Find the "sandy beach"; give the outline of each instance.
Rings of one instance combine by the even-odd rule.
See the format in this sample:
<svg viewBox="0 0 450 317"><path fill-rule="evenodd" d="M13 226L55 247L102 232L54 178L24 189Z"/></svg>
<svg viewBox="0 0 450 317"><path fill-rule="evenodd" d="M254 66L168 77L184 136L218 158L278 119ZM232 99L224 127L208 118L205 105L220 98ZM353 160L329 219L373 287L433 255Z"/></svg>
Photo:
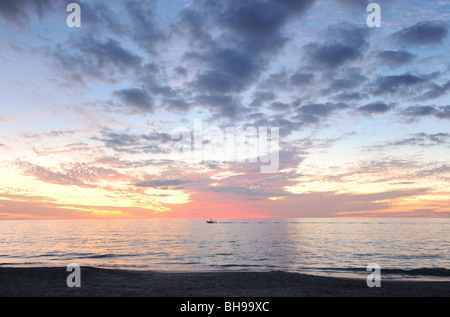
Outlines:
<svg viewBox="0 0 450 317"><path fill-rule="evenodd" d="M81 267L81 288L69 288L66 283L67 276L71 273L64 268L0 268L0 297L70 297L74 296L85 297L324 297L450 297L450 282L420 281L404 281L382 280L381 288L368 288L365 279L353 279L326 277L276 271L272 272L210 272L174 273L103 269L88 267Z"/></svg>

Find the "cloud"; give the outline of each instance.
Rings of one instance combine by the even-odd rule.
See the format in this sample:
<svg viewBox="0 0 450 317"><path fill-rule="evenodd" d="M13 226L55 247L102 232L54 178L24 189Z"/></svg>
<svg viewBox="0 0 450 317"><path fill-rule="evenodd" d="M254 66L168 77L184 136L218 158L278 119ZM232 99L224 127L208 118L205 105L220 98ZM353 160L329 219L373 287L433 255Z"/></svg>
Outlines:
<svg viewBox="0 0 450 317"><path fill-rule="evenodd" d="M425 169L418 172L416 176L421 178L426 177L439 175L437 176L443 176L450 173L450 165L446 164L445 164L438 165L440 166Z"/></svg>
<svg viewBox="0 0 450 317"><path fill-rule="evenodd" d="M417 91L417 87L421 84L425 83L428 79L421 77L407 73L399 75L395 75L381 76L376 79L373 85L371 92L375 95L395 94L398 95L406 95Z"/></svg>
<svg viewBox="0 0 450 317"><path fill-rule="evenodd" d="M414 98L414 100L418 101L422 101L439 98L439 97L444 96L449 90L450 92L450 80L445 83L441 85L433 83L429 83L429 88L427 91L420 95Z"/></svg>
<svg viewBox="0 0 450 317"><path fill-rule="evenodd" d="M313 43L305 46L304 51L307 61L316 67L320 68L329 69L333 69L346 63L350 61L354 61L361 56L358 50L350 46L339 44L323 44Z"/></svg>
<svg viewBox="0 0 450 317"><path fill-rule="evenodd" d="M113 39L98 40L90 36L83 35L83 37L74 39L69 46L64 46L57 44L52 48L49 49L48 53L54 60L56 65L60 67L69 79L84 82L87 78L108 81L116 81L118 76L122 76L126 73L134 70L141 65L142 58L121 46L119 42Z"/></svg>
<svg viewBox="0 0 450 317"><path fill-rule="evenodd" d="M307 127L309 127L323 123L328 118L336 114L340 111L350 108L348 104L337 102L339 103L326 102L328 103L317 103L299 104L294 107L295 102L291 104L283 103L278 101L274 101L268 105L268 108L279 112L281 112L273 115L268 115L267 113L255 112L248 113L245 118L256 127L279 127L279 135L283 138L288 136L295 131L300 131Z"/></svg>
<svg viewBox="0 0 450 317"><path fill-rule="evenodd" d="M155 13L157 1L150 0L152 1L128 1L125 5L125 10L132 19L131 28L131 36L137 44L151 54L156 54L158 45L168 40L169 35L160 27L157 14Z"/></svg>
<svg viewBox="0 0 450 317"><path fill-rule="evenodd" d="M376 56L377 61L381 63L383 65L393 68L399 67L411 63L416 57L417 56L406 51L400 50L384 50L386 51L379 52Z"/></svg>
<svg viewBox="0 0 450 317"><path fill-rule="evenodd" d="M396 42L403 45L408 46L423 46L428 45L441 44L447 35L448 33L448 27L444 22L440 21L423 21L417 23L413 26L403 29L391 35L391 38Z"/></svg>
<svg viewBox="0 0 450 317"><path fill-rule="evenodd" d="M341 7L357 10L366 10L367 6L371 1L367 0L338 0L336 1Z"/></svg>
<svg viewBox="0 0 450 317"><path fill-rule="evenodd" d="M285 103L279 102L272 102L270 105L270 109L277 111L284 112L289 111L290 109L290 105Z"/></svg>
<svg viewBox="0 0 450 317"><path fill-rule="evenodd" d="M15 27L24 28L29 25L32 20L37 19L41 20L45 14L54 10L58 5L61 9L65 10L64 1L56 0L16 0L12 1L8 0L0 0L0 18L4 19L8 24Z"/></svg>
<svg viewBox="0 0 450 317"><path fill-rule="evenodd" d="M312 84L315 78L314 73L307 71L298 70L293 72L286 70L281 70L281 71L273 73L266 75L264 79L260 82L259 87L261 89L275 91L292 91L302 87L308 86Z"/></svg>
<svg viewBox="0 0 450 317"><path fill-rule="evenodd" d="M126 89L115 91L113 94L123 101L126 105L134 107L142 111L149 113L153 113L154 109L154 102L148 92L142 89L138 88L129 88L131 89Z"/></svg>
<svg viewBox="0 0 450 317"><path fill-rule="evenodd" d="M51 168L38 165L23 161L17 161L16 165L21 168L25 175L32 176L41 181L48 183L63 185L67 186L72 185L85 188L93 188L97 187L96 182L104 179L111 181L126 178L126 176L113 169L96 166L90 163L66 163L62 164L57 168L55 167Z"/></svg>
<svg viewBox="0 0 450 317"><path fill-rule="evenodd" d="M359 69L349 69L345 71L345 77L333 78L327 88L323 89L321 92L322 95L327 95L339 92L340 93L347 93L365 84L369 80L361 74Z"/></svg>
<svg viewBox="0 0 450 317"><path fill-rule="evenodd" d="M375 1L371 0L336 0L337 3L340 7L351 10L358 14L361 14L361 12L366 12L367 6ZM375 2L379 4L383 8L393 3L396 0L379 0Z"/></svg>
<svg viewBox="0 0 450 317"><path fill-rule="evenodd" d="M182 99L183 98L167 98L162 101L162 103L168 111L176 113L180 113L184 114L188 112L193 106L188 102L187 101Z"/></svg>
<svg viewBox="0 0 450 317"><path fill-rule="evenodd" d="M333 70L343 65L361 58L363 52L366 48L368 43L367 40L369 33L366 27L359 26L355 24L347 23L342 23L328 27L324 35L324 42L315 42L308 44L303 47L303 54L307 62L312 66L319 69Z"/></svg>
<svg viewBox="0 0 450 317"><path fill-rule="evenodd" d="M284 31L289 21L302 16L316 2L311 0L301 1L277 0L245 1L218 1L195 1L180 12L177 27L178 32L187 36L182 39L187 40L189 47L182 57L190 65L189 72L192 76L187 85L188 90L192 93L192 101L198 103L212 111L215 118L222 116L230 118L236 118L246 110L235 97L249 90L257 84L261 76L270 64L270 60L283 49L289 39ZM298 73L297 77L293 77L293 82L299 85L301 81L307 82L311 78ZM204 103L208 96L216 101L221 98L233 100L232 102L220 102L221 106L216 102ZM180 108L176 106L167 108L176 110ZM258 99L251 106L256 107ZM180 95L177 99L184 97Z"/></svg>
<svg viewBox="0 0 450 317"><path fill-rule="evenodd" d="M393 108L393 106L382 102L375 102L362 106L358 107L357 110L358 111L363 114L369 115L376 114L381 114L387 112Z"/></svg>
<svg viewBox="0 0 450 317"><path fill-rule="evenodd" d="M298 71L290 76L289 81L292 86L300 86L307 85L311 84L315 76L313 73L310 73Z"/></svg>
<svg viewBox="0 0 450 317"><path fill-rule="evenodd" d="M307 10L311 8L315 1L311 0L298 1L286 0L267 0L265 1L220 1L223 9L218 12L217 20L223 28L225 26L225 35L236 38L237 42L242 44L247 52L255 54L259 54L266 51L270 52L278 49L283 46L287 39L282 33L283 28L291 18L302 16Z"/></svg>
<svg viewBox="0 0 450 317"><path fill-rule="evenodd" d="M208 109L215 114L213 117L218 118L224 118L234 119L239 118L247 112L247 109L242 104L239 98L231 94L204 94L202 95L197 95L194 102L195 104L203 107Z"/></svg>
<svg viewBox="0 0 450 317"><path fill-rule="evenodd" d="M268 102L275 100L276 96L273 91L257 91L253 93L253 98L252 102L247 106L251 107L260 108Z"/></svg>
<svg viewBox="0 0 450 317"><path fill-rule="evenodd" d="M164 179L162 180L155 180L140 182L136 184L135 185L135 186L140 187L163 188L178 186L189 183L193 182L192 180L176 179Z"/></svg>
<svg viewBox="0 0 450 317"><path fill-rule="evenodd" d="M157 132L146 134L135 134L127 132L116 132L109 129L103 129L100 137L96 136L91 139L102 142L106 148L110 148L117 152L124 153L137 154L141 153L164 154L170 153L174 142L169 134L161 132Z"/></svg>
<svg viewBox="0 0 450 317"><path fill-rule="evenodd" d="M450 143L450 133L444 133L428 134L423 132L421 133L417 133L412 135L412 137L392 142L389 143L389 145L398 146L404 145L417 146L421 146L425 147L438 145Z"/></svg>
<svg viewBox="0 0 450 317"><path fill-rule="evenodd" d="M444 106L425 105L423 106L412 106L405 109L401 111L401 114L408 117L413 118L417 118L427 116L433 116L440 119L450 119L450 105Z"/></svg>
<svg viewBox="0 0 450 317"><path fill-rule="evenodd" d="M240 92L251 86L260 74L264 66L264 62L262 60L250 55L243 51L233 48L224 48L216 49L212 48L205 53L192 53L185 55L188 59L193 61L207 66L208 70L198 73L196 79L192 82L192 86L201 92L214 93L221 93Z"/></svg>
<svg viewBox="0 0 450 317"><path fill-rule="evenodd" d="M0 203L2 207L0 211L0 220L9 220L13 219L17 220L24 219L56 219L79 218L84 218L88 215L86 211L72 209L71 206L65 206L49 202L50 198L41 198L42 200L29 196L11 195L2 195L7 199L0 199Z"/></svg>
<svg viewBox="0 0 450 317"><path fill-rule="evenodd" d="M111 39L104 41L99 41L92 37L85 37L80 41L79 46L81 51L85 56L95 60L95 64L101 67L105 64L107 65L111 64L115 66L121 70L131 66L136 66L140 64L142 60L139 56L123 48L120 43L115 40Z"/></svg>
<svg viewBox="0 0 450 317"><path fill-rule="evenodd" d="M121 18L123 15L124 10L114 10L107 3L103 3L100 1L79 1L75 1L80 5L82 12L82 28L88 30L90 34L94 34L98 35L103 33L107 34L124 35L129 33L129 26L123 22ZM65 1L66 6L70 1ZM65 11L65 7L61 10Z"/></svg>
<svg viewBox="0 0 450 317"><path fill-rule="evenodd" d="M326 103L315 103L302 105L298 107L295 111L296 115L291 118L300 124L296 126L298 130L306 125L320 123L324 119L336 113L337 111L346 109L350 106L344 103L333 103L330 102Z"/></svg>

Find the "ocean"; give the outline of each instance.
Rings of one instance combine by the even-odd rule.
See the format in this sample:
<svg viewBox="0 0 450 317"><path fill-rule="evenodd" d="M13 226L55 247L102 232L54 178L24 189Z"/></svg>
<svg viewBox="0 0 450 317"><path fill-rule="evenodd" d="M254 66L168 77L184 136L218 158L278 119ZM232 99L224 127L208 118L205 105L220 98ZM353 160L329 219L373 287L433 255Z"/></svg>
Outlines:
<svg viewBox="0 0 450 317"><path fill-rule="evenodd" d="M0 222L0 267L66 266L74 262L82 266L122 269L185 272L198 271L282 271L321 275L348 277L365 277L372 272L365 270L371 262L380 265L382 278L399 279L450 280L450 219L387 219L377 218L363 219L321 218L281 219L271 218L267 219L218 219L216 224L207 224L205 219L162 219L54 220L13 220Z"/></svg>

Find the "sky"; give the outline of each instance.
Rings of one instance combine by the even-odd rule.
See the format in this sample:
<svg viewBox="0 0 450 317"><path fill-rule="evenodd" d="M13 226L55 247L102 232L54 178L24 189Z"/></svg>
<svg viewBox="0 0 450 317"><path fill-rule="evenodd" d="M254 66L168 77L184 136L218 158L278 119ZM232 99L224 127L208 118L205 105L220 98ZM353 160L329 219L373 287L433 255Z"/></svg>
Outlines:
<svg viewBox="0 0 450 317"><path fill-rule="evenodd" d="M73 1L53 0L0 0L0 219L159 218L350 217L450 217L450 76L449 29L450 1L379 1L381 27L368 27L367 0L238 0L79 1L81 27L69 27L67 5ZM245 139L227 139L227 130L254 132Z"/></svg>

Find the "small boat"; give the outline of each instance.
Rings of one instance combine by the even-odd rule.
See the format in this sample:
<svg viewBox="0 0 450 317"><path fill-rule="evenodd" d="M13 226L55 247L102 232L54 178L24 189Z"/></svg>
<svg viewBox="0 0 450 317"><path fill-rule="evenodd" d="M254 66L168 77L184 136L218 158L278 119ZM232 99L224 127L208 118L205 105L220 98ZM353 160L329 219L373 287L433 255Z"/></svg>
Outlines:
<svg viewBox="0 0 450 317"><path fill-rule="evenodd" d="M206 221L206 222L211 224L216 223L218 222L210 218L211 219Z"/></svg>

